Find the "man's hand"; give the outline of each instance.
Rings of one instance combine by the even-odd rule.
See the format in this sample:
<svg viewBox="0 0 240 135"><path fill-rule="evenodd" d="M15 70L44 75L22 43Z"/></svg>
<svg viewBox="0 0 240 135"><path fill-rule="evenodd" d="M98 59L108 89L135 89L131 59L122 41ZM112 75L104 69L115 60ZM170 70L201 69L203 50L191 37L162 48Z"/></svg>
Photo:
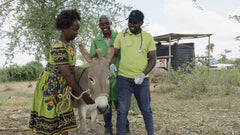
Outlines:
<svg viewBox="0 0 240 135"><path fill-rule="evenodd" d="M134 81L136 85L137 84L142 84L143 81L145 77L145 75L146 74L142 73L136 77Z"/></svg>
<svg viewBox="0 0 240 135"><path fill-rule="evenodd" d="M110 70L111 76L117 77L116 76L115 70L116 72L117 70L117 69L115 65L113 64L110 65Z"/></svg>

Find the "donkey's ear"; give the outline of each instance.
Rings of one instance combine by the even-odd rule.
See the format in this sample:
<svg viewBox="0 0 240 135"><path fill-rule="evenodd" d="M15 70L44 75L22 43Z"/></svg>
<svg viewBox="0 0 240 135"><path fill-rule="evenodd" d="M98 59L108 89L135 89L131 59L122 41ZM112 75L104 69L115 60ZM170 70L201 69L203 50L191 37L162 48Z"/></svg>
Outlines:
<svg viewBox="0 0 240 135"><path fill-rule="evenodd" d="M114 46L112 45L110 45L105 56L105 58L109 63L114 53Z"/></svg>
<svg viewBox="0 0 240 135"><path fill-rule="evenodd" d="M88 52L83 46L84 45L79 45L79 48L81 53L87 62L90 63L92 59L92 57Z"/></svg>
<svg viewBox="0 0 240 135"><path fill-rule="evenodd" d="M98 58L99 58L99 51L96 49L94 54L93 57Z"/></svg>

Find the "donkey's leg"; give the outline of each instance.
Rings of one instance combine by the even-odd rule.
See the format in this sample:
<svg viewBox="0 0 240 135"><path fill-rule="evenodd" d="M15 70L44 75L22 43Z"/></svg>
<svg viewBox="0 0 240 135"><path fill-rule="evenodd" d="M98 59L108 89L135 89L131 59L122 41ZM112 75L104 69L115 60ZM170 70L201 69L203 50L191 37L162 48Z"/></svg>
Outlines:
<svg viewBox="0 0 240 135"><path fill-rule="evenodd" d="M83 134L87 134L88 130L87 129L86 114L87 111L85 107L81 106L82 107L78 107L79 111L79 115L80 125L80 133Z"/></svg>
<svg viewBox="0 0 240 135"><path fill-rule="evenodd" d="M91 117L91 121L90 125L91 131L96 131L96 122L97 112L97 108L96 108L90 112Z"/></svg>

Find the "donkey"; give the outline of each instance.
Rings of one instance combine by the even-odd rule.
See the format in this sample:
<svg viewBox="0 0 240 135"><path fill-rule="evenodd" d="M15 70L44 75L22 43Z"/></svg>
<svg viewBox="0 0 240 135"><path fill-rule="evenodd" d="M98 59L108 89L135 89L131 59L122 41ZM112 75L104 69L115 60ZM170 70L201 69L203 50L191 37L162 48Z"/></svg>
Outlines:
<svg viewBox="0 0 240 135"><path fill-rule="evenodd" d="M80 86L84 91L89 90L90 95L95 102L95 104L89 105L86 104L83 99L78 100L74 99L74 107L78 108L79 117L80 121L80 133L85 135L88 131L87 130L86 115L87 111L90 111L91 120L90 127L91 131L95 131L96 130L95 123L96 117L98 113L104 114L108 112L109 107L108 102L109 88L110 83L109 85L110 72L108 68L108 64L114 52L114 47L112 46L109 47L107 53L104 57L99 57L97 52L96 51L94 56L91 56L87 51L82 45L79 45L80 51L89 65L89 68L75 67L74 75L75 73L75 78L78 82Z"/></svg>

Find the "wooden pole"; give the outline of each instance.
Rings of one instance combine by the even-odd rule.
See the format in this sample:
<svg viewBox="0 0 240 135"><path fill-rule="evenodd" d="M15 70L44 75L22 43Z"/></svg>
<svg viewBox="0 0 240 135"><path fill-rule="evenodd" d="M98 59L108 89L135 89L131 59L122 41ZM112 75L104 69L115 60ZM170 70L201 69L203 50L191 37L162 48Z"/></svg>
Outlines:
<svg viewBox="0 0 240 135"><path fill-rule="evenodd" d="M210 71L210 37L209 35L208 42L208 74Z"/></svg>
<svg viewBox="0 0 240 135"><path fill-rule="evenodd" d="M168 72L170 72L171 62L171 57L169 56L173 56L171 54L171 34L169 37L169 54L168 67Z"/></svg>

